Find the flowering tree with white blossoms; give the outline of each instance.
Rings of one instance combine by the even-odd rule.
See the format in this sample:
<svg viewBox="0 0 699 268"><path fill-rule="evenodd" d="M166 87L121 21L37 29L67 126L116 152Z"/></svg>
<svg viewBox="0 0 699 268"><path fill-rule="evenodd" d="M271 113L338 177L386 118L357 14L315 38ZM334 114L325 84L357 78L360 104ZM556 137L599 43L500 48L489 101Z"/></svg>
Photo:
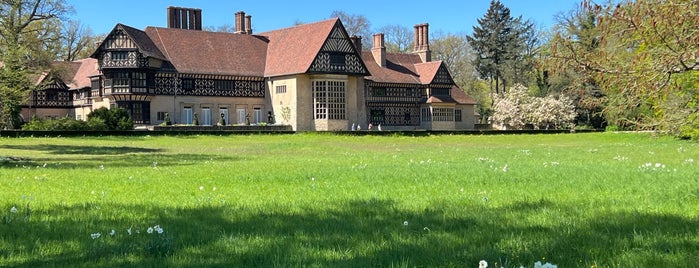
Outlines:
<svg viewBox="0 0 699 268"><path fill-rule="evenodd" d="M571 99L561 94L557 99L553 96L548 96L541 98L534 98L530 116L530 122L536 128L542 127L546 129L552 127L556 128L565 124L573 122L576 116L575 108Z"/></svg>
<svg viewBox="0 0 699 268"><path fill-rule="evenodd" d="M512 87L505 93L504 97L496 97L493 107L494 112L492 119L494 124L501 125L505 128L510 127L517 129L522 129L525 125L530 124L535 128L543 127L547 129L550 127L558 127L570 123L574 120L576 115L574 106L571 100L563 95L556 97L552 96L540 97L534 97L529 95L527 88L518 84Z"/></svg>
<svg viewBox="0 0 699 268"><path fill-rule="evenodd" d="M493 108L494 112L492 119L494 124L502 125L504 128L511 127L517 129L521 129L528 121L525 116L529 114L530 104L532 102L532 98L528 93L526 87L519 84L516 84L505 93L504 97L496 96L494 101Z"/></svg>

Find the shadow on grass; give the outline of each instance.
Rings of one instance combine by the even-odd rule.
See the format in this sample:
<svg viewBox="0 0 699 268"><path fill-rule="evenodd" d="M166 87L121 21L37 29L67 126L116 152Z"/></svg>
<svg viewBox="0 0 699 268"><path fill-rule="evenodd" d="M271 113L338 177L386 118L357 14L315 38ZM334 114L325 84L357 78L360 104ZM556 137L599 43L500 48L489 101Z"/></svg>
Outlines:
<svg viewBox="0 0 699 268"><path fill-rule="evenodd" d="M153 153L164 151L161 149L121 146L117 147L109 146L86 146L66 145L44 144L37 145L4 145L0 146L0 149L27 150L36 151L41 151L53 154L61 154L59 155L68 154L93 155L117 155L133 153Z"/></svg>
<svg viewBox="0 0 699 268"><path fill-rule="evenodd" d="M62 169L97 168L101 166L116 167L143 167L150 166L189 165L202 161L211 161L215 160L230 161L238 160L238 157L230 157L213 154L166 154L164 149L122 146L118 147L102 146L47 145L43 143L42 145L1 145L0 149L39 151L51 153L52 157L28 157L0 156L0 168L39 168Z"/></svg>
<svg viewBox="0 0 699 268"><path fill-rule="evenodd" d="M24 210L20 208L14 221L8 222L6 217L0 225L0 262L12 266L41 267L143 267L166 266L205 267L383 267L396 266L419 267L474 267L483 259L508 267L530 266L543 257L561 267L617 266L622 267L692 267L699 261L698 222L677 216L646 213L609 213L593 219L581 219L576 223L556 225L538 224L522 224L518 219L527 216L546 217L546 209L576 209L537 201L531 204L517 204L522 210L505 207L495 208L479 205L460 207L435 204L435 208L417 212L399 208L392 200L376 200L370 199L329 205L327 209L289 207L281 205L270 205L263 208L228 205L208 205L196 208L181 208L150 206L135 206L107 203L89 203L73 206L58 206L46 211L33 211L29 221L23 221ZM148 234L146 229L155 225L161 226L165 232ZM92 239L90 234L101 232L100 238ZM132 235L126 233L126 228L132 228ZM109 235L111 228L116 230L114 236Z"/></svg>

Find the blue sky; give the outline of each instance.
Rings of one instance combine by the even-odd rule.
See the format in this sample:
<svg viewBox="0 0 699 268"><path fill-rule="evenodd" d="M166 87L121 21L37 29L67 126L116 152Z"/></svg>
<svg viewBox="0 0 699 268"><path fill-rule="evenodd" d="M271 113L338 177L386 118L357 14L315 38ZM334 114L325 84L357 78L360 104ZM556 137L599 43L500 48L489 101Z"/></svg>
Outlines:
<svg viewBox="0 0 699 268"><path fill-rule="evenodd" d="M71 17L90 27L95 34L109 33L116 23L122 23L140 29L150 26L166 27L166 10L168 6L202 8L203 26L219 26L225 24L234 25L234 12L243 11L252 16L253 31L257 33L292 26L296 21L311 22L327 19L335 9L351 14L362 15L370 19L372 30L391 24L397 24L412 29L413 24L430 23L430 32L459 33L471 33L472 28L488 9L491 0L423 0L419 1L407 0L400 1L390 0L306 0L292 1L288 0L272 1L248 0L122 0L113 1L91 0L68 0L75 10ZM504 5L511 9L511 15L529 19L547 28L553 24L555 15L572 9L582 0L500 0Z"/></svg>

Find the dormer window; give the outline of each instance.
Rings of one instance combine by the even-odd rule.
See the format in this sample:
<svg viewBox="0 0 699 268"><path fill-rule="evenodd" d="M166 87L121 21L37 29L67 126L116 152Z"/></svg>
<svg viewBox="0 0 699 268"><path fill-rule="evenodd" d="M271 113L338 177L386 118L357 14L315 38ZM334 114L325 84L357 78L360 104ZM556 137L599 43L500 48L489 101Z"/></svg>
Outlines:
<svg viewBox="0 0 699 268"><path fill-rule="evenodd" d="M431 91L431 95L434 96L450 96L450 89L448 88L432 88Z"/></svg>

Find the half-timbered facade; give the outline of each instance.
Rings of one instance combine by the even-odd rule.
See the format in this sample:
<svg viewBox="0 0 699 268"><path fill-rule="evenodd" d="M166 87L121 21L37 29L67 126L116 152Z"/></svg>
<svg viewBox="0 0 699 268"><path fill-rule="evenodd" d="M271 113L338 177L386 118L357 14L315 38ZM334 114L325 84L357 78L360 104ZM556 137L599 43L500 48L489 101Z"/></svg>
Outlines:
<svg viewBox="0 0 699 268"><path fill-rule="evenodd" d="M339 19L331 19L262 33L252 34L251 17L242 12L235 13L235 33L208 32L201 29L201 9L169 7L168 12L168 27L147 27L144 31L118 23L91 56L99 67L85 77L90 89L75 90L73 98L90 100L80 103L80 109L87 104L92 109L102 107L120 107L128 110L137 125L160 125L168 117L174 124L254 124L271 123L291 125L294 130L348 130L353 126L383 125L383 129L473 129L473 101L455 85L447 68L441 61L431 61L426 24L416 25L415 52L408 54L385 53L382 34L374 35L374 49L362 52L360 37L350 37ZM78 117L78 105L71 98L51 97L62 101L62 107ZM53 91L38 91L46 95Z"/></svg>

